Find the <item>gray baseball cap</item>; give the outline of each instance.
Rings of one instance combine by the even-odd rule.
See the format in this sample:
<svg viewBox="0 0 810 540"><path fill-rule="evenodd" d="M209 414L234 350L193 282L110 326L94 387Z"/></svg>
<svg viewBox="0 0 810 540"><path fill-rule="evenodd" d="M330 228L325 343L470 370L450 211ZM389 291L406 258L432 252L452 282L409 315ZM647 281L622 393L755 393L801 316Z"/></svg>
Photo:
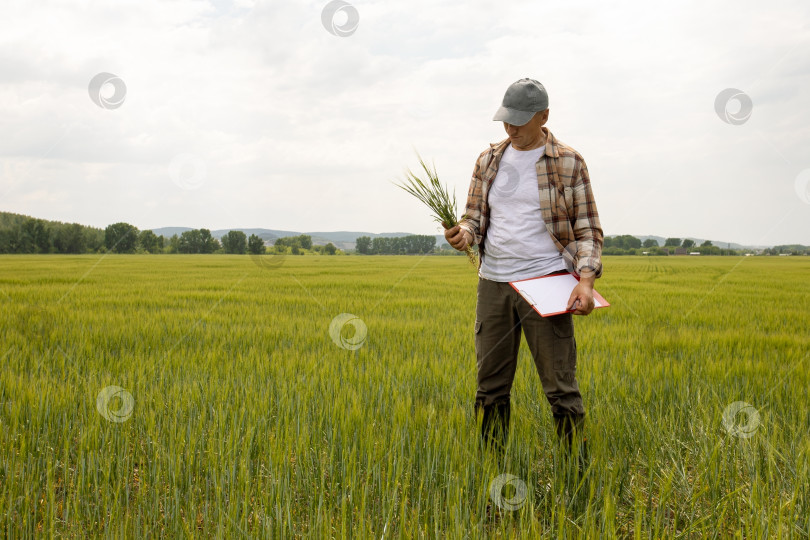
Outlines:
<svg viewBox="0 0 810 540"><path fill-rule="evenodd" d="M502 101L502 105L494 115L493 120L505 122L512 125L521 126L529 122L536 112L546 110L549 104L548 95L542 84L534 79L523 78L510 85L506 92Z"/></svg>

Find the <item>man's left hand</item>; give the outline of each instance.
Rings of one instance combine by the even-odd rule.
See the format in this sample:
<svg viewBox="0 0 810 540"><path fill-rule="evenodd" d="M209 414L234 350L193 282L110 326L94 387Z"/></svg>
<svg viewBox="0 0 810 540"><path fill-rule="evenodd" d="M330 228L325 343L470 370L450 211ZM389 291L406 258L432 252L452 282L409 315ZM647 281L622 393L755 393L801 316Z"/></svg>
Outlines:
<svg viewBox="0 0 810 540"><path fill-rule="evenodd" d="M573 315L588 315L594 308L593 288L595 279L593 275L585 275L583 273L578 284L574 288L569 298L567 305L568 310L574 310Z"/></svg>

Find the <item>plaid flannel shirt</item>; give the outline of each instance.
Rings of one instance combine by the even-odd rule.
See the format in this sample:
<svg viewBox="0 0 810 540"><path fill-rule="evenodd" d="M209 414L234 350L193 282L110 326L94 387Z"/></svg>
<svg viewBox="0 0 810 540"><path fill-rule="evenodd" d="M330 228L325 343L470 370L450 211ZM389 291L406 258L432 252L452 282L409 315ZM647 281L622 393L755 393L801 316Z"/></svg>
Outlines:
<svg viewBox="0 0 810 540"><path fill-rule="evenodd" d="M603 242L603 235L585 161L578 152L557 140L547 128L543 127L547 140L544 154L536 164L541 214L551 238L571 269L580 275L585 267L593 269L596 277L600 277L602 272L601 254ZM490 144L490 148L481 153L475 165L468 193L465 215L459 225L473 236L473 245L478 244L481 257L486 256L484 246L489 219L488 194L496 176L500 160L509 143L508 138L498 143Z"/></svg>

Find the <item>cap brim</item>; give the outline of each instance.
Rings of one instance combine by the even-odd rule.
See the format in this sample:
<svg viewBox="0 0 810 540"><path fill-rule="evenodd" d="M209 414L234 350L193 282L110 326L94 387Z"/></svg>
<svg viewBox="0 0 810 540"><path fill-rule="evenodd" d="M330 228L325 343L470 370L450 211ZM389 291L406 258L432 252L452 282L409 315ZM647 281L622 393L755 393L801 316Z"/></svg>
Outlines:
<svg viewBox="0 0 810 540"><path fill-rule="evenodd" d="M495 114L492 121L501 121L511 125L520 126L524 125L529 122L536 112L534 111L522 111L514 109L511 109L501 106Z"/></svg>

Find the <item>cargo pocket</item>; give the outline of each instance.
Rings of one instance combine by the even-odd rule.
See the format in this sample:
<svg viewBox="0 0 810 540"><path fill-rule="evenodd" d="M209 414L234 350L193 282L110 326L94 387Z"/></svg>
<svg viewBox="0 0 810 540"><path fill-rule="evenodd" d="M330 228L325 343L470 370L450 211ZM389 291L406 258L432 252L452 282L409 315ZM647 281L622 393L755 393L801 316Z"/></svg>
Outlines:
<svg viewBox="0 0 810 540"><path fill-rule="evenodd" d="M559 338L569 338L573 336L574 327L573 322L573 316L569 313L563 313L565 314L556 315L551 317L552 326L555 336Z"/></svg>
<svg viewBox="0 0 810 540"><path fill-rule="evenodd" d="M551 317L552 327L554 335L553 356L553 366L555 371L574 372L576 361L576 347L574 337L574 330L573 317L569 312Z"/></svg>

